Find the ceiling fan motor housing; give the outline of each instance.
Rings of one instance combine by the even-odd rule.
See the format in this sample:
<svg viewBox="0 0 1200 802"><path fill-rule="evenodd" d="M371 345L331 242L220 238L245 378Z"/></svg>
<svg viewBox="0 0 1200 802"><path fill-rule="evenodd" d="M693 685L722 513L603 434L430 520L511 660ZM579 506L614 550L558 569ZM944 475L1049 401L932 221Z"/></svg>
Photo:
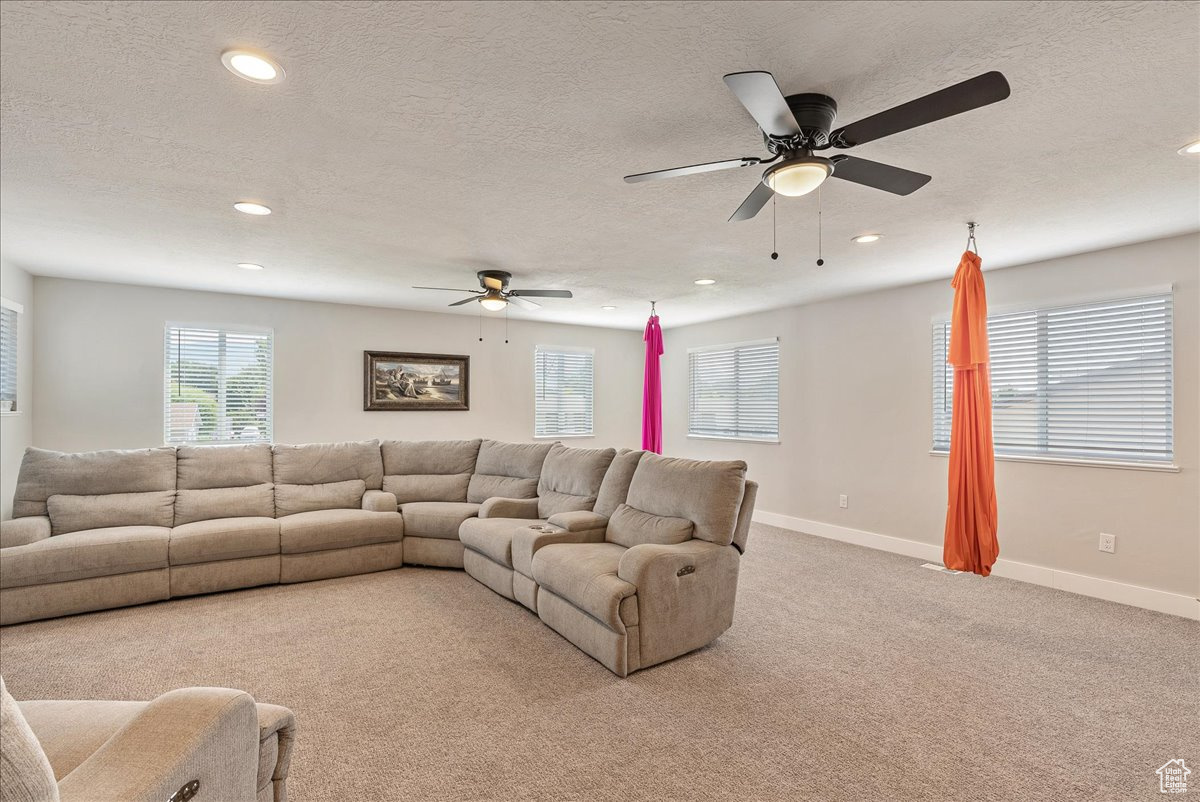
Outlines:
<svg viewBox="0 0 1200 802"><path fill-rule="evenodd" d="M772 136L764 133L764 139L769 150L773 153L785 153L822 147L828 144L828 139L837 111L837 102L831 97L816 93L804 93L787 96L785 99L800 129L799 136L784 137Z"/></svg>
<svg viewBox="0 0 1200 802"><path fill-rule="evenodd" d="M489 278L500 283L500 289L506 290L512 277L510 272L498 270L482 270L477 272L477 277L481 285L485 290L489 288L487 282Z"/></svg>

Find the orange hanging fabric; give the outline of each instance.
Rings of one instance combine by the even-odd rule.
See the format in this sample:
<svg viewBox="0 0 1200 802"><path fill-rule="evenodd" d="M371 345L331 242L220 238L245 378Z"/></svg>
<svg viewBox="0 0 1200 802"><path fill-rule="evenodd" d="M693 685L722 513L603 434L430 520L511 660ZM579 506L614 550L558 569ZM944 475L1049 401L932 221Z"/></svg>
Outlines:
<svg viewBox="0 0 1200 802"><path fill-rule="evenodd" d="M952 430L949 457L949 491L945 531L943 561L947 568L988 576L998 556L996 495L995 490L986 294L979 255L968 250L963 255L952 282L955 292L947 361L954 366Z"/></svg>

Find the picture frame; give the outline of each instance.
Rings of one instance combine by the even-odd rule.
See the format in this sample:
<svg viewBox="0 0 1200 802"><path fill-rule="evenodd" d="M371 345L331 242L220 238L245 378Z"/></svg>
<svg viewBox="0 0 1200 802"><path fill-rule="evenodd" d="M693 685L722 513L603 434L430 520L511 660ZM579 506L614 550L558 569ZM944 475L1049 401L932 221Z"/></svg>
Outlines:
<svg viewBox="0 0 1200 802"><path fill-rule="evenodd" d="M364 351L364 411L469 411L469 355L429 354L408 352Z"/></svg>

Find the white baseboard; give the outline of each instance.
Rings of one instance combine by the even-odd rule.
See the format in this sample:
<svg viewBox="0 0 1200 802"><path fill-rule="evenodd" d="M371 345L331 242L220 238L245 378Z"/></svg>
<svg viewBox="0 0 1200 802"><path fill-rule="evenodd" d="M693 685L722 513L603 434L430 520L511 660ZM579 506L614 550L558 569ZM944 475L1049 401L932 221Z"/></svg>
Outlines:
<svg viewBox="0 0 1200 802"><path fill-rule="evenodd" d="M1000 558L993 567L992 575L1007 578L1200 621L1200 599L1145 587ZM752 517L756 522L839 541L904 555L940 564L942 560L941 546L850 528L828 523L757 510Z"/></svg>

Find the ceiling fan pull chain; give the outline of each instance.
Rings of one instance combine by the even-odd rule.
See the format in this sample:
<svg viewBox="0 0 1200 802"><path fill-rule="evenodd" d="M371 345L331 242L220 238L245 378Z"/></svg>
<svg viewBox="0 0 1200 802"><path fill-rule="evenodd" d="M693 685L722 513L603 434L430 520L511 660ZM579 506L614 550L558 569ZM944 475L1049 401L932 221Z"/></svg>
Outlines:
<svg viewBox="0 0 1200 802"><path fill-rule="evenodd" d="M508 323L509 316L508 313L508 306L505 306L504 312L505 320L505 344L509 344Z"/></svg>
<svg viewBox="0 0 1200 802"><path fill-rule="evenodd" d="M483 317L482 312L482 306L480 306L478 311L479 325L479 342L483 342L482 331L482 321Z"/></svg>
<svg viewBox="0 0 1200 802"><path fill-rule="evenodd" d="M822 249L822 211L821 190L819 186L817 190L818 208L818 258L816 262L818 268L824 264Z"/></svg>
<svg viewBox="0 0 1200 802"><path fill-rule="evenodd" d="M779 255L777 251L777 228L776 205L776 201L777 193L772 193L772 221L773 249L771 255L771 260L777 260Z"/></svg>

